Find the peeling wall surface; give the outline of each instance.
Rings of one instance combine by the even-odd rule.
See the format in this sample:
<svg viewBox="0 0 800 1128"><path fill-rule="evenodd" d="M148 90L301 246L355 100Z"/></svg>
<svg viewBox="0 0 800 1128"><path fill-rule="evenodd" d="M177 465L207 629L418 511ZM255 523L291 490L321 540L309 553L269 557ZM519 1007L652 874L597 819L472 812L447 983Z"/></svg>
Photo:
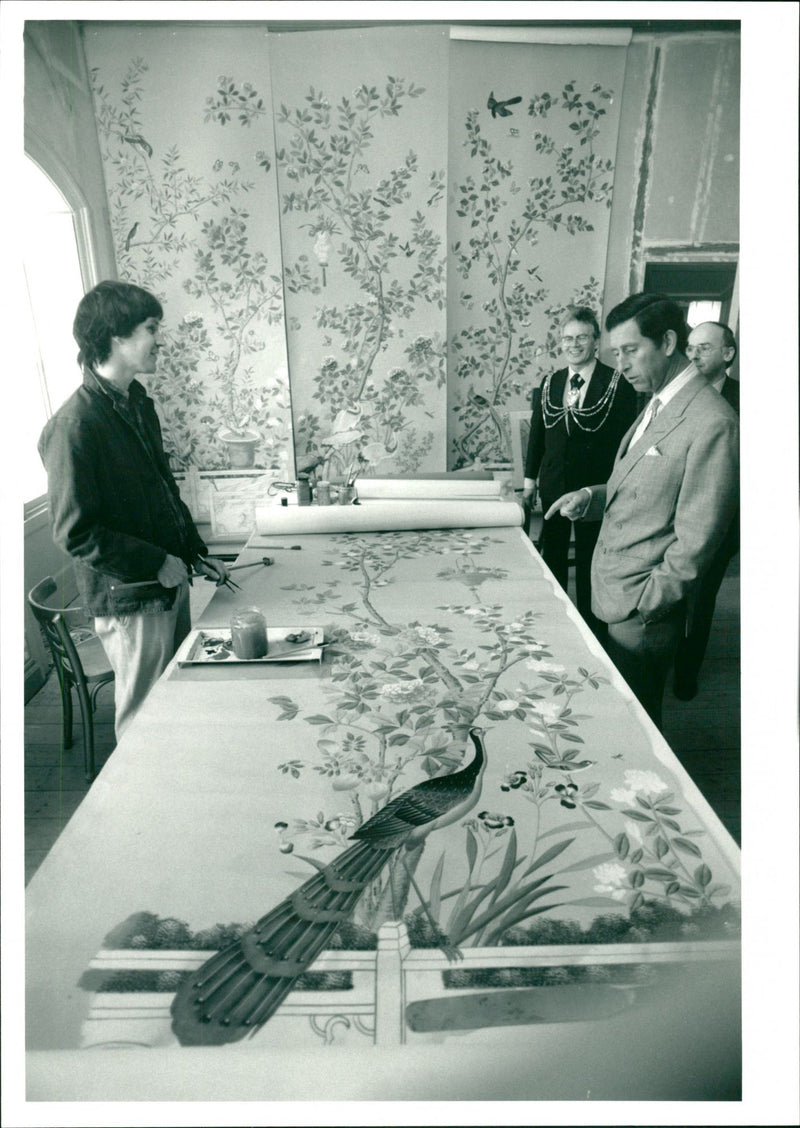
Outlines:
<svg viewBox="0 0 800 1128"><path fill-rule="evenodd" d="M653 143L653 156L650 172L651 186L645 231L647 241L738 242L739 110L739 43L722 40L684 44L673 40L664 47Z"/></svg>
<svg viewBox="0 0 800 1128"><path fill-rule="evenodd" d="M330 478L453 468L512 460L507 412L527 409L532 391L560 361L556 331L564 305L577 300L593 305L600 315L641 284L649 257L711 261L738 257L739 36L731 32L636 34L628 46L451 40L446 24L268 33L265 25L88 23L56 33L56 24L30 25L26 104L26 133L59 150L89 201L95 232L98 277L118 276L152 289L164 303L166 346L152 386L175 469L219 470L231 465L220 429L256 432L255 467L288 478L311 452L326 451ZM65 102L70 66L86 87L74 105Z"/></svg>
<svg viewBox="0 0 800 1128"><path fill-rule="evenodd" d="M646 261L738 261L739 237L739 154L740 56L738 35L634 36L627 53L605 278L604 310L610 309L629 293L642 288Z"/></svg>

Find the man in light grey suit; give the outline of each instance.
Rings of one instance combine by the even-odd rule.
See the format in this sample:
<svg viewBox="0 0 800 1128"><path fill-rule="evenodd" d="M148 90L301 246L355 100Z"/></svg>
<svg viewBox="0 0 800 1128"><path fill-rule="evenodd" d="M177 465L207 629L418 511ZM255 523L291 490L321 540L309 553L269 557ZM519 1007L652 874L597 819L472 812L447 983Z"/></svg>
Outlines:
<svg viewBox="0 0 800 1128"><path fill-rule="evenodd" d="M557 512L571 520L603 520L592 562L592 611L608 625L607 652L657 726L661 727L661 706L667 673L685 628L694 589L727 531L738 500L738 416L685 357L687 332L681 308L662 296L641 293L632 295L609 312L605 322L618 369L637 391L652 396L645 409L623 438L608 482L564 494L546 511L545 520Z"/></svg>

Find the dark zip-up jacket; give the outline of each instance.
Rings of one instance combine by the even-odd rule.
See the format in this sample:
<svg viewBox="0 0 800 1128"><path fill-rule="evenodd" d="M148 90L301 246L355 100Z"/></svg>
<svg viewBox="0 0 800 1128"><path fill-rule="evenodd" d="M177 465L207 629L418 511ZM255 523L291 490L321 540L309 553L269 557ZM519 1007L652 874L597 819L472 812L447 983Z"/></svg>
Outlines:
<svg viewBox="0 0 800 1128"><path fill-rule="evenodd" d="M93 616L159 612L173 605L177 589L163 588L155 578L168 553L184 560L190 570L195 559L208 553L170 471L154 403L136 379L128 389L132 411L125 411L120 394L106 388L93 371L85 368L83 383L45 425L37 447L47 470L50 519L54 542L72 557L84 608ZM113 593L113 584L152 580L152 586Z"/></svg>

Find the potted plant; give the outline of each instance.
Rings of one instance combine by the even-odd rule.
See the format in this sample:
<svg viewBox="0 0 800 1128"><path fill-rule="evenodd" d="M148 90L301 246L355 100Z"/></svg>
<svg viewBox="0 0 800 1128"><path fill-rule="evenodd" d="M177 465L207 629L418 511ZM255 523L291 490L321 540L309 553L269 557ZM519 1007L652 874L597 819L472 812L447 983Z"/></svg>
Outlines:
<svg viewBox="0 0 800 1128"><path fill-rule="evenodd" d="M256 448L262 440L261 434L249 425L249 416L245 416L238 419L230 419L217 433L217 437L225 445L231 469L248 468L254 465Z"/></svg>

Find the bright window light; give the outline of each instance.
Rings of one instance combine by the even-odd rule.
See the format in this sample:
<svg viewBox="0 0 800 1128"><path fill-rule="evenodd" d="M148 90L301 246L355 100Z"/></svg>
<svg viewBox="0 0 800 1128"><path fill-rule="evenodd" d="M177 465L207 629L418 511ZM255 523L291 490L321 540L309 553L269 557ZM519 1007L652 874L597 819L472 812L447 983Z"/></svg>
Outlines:
<svg viewBox="0 0 800 1128"><path fill-rule="evenodd" d="M692 301L689 305L687 313L687 322L690 330L702 323L709 321L720 321L722 306L721 301L703 301Z"/></svg>
<svg viewBox="0 0 800 1128"><path fill-rule="evenodd" d="M39 435L47 419L82 381L76 361L77 349L71 330L76 306L84 294L72 210L54 184L29 157L23 163L23 195L25 209L21 218L23 226L23 281L29 312L28 324L20 328L25 340L28 369L23 381L25 433L18 465L24 486L25 500L31 500L46 492L46 477L36 447Z"/></svg>

